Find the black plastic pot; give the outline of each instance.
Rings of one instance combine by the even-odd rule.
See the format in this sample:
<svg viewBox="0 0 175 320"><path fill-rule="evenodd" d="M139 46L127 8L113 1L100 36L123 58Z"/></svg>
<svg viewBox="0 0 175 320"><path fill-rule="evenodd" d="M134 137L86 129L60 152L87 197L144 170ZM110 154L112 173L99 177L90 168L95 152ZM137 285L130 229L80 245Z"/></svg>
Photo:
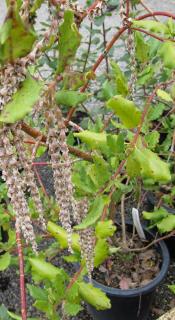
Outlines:
<svg viewBox="0 0 175 320"><path fill-rule="evenodd" d="M156 289L166 276L169 266L170 259L168 250L166 245L164 241L160 241L156 246L156 247L160 254L162 259L162 263L160 271L158 275L148 284L142 287L134 289L123 290L105 286L94 280L93 281L94 286L101 289L110 298L112 307L108 310L98 311L90 305L88 305L88 311L92 316L94 320L146 320L148 317L155 292ZM154 236L149 232L145 231L149 240Z"/></svg>

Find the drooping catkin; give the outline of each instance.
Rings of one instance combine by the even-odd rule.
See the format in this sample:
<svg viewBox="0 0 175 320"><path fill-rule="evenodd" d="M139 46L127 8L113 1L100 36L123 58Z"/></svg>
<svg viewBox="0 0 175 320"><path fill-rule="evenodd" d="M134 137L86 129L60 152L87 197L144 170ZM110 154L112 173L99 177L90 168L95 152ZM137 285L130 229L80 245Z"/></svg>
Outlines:
<svg viewBox="0 0 175 320"><path fill-rule="evenodd" d="M26 74L26 69L20 62L20 60L16 61L12 66L12 64L8 64L3 68L0 69L0 110L3 110L4 105L8 103L11 99L12 95L17 91L21 83L25 80Z"/></svg>
<svg viewBox="0 0 175 320"><path fill-rule="evenodd" d="M131 73L130 79L129 82L130 93L131 97L133 97L135 92L136 83L137 79L137 65L135 47L135 43L134 34L131 29L128 32L128 36L126 42L127 49L129 54L129 65Z"/></svg>
<svg viewBox="0 0 175 320"><path fill-rule="evenodd" d="M66 130L61 112L58 106L57 107L52 99L51 100L52 108L47 110L46 115L47 138L47 142L49 153L51 158L54 180L55 196L60 208L59 216L62 226L66 229L68 236L68 241L69 249L71 252L72 233L71 220L71 216L74 209L73 188L71 177L71 160L70 158L66 140ZM48 104L48 101L45 103Z"/></svg>
<svg viewBox="0 0 175 320"><path fill-rule="evenodd" d="M94 231L92 227L90 227L79 231L80 238L81 254L84 259L85 259L88 275L89 280L91 283L92 279L92 272L94 268L94 254L95 238ZM87 214L88 210L88 203L87 199L83 199L78 202L77 203L77 209L79 218L77 222L80 223Z"/></svg>
<svg viewBox="0 0 175 320"><path fill-rule="evenodd" d="M20 229L27 243L31 243L34 252L37 253L37 244L36 244L34 232L31 220L29 215L29 211L28 207L23 188L24 186L20 173L18 169L18 161L16 155L15 149L12 145L9 137L11 133L8 126L4 126L0 131L1 135L0 144L0 165L2 172L2 177L6 182L8 190L8 195L11 201L12 206L14 211L16 215L16 224Z"/></svg>
<svg viewBox="0 0 175 320"><path fill-rule="evenodd" d="M25 137L23 132L21 129L21 124L19 123L13 127L12 131L13 135L13 139L16 150L18 154L19 160L24 171L23 174L24 181L24 185L29 188L30 193L36 209L39 215L38 222L39 220L39 225L44 231L46 228L46 224L43 213L44 211L39 192L35 179L35 176L32 167L32 159L28 157L26 148L25 147L24 142L23 142Z"/></svg>

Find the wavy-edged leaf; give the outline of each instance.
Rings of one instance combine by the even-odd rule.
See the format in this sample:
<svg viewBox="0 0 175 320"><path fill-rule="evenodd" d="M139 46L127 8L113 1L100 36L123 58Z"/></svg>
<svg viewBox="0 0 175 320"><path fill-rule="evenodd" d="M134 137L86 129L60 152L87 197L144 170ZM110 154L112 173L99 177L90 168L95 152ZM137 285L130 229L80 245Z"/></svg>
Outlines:
<svg viewBox="0 0 175 320"><path fill-rule="evenodd" d="M98 310L102 310L109 309L111 308L111 304L109 299L104 292L103 292L99 289L92 286L94 285L87 283L83 282L79 282L79 290L80 294L85 301L93 306Z"/></svg>
<svg viewBox="0 0 175 320"><path fill-rule="evenodd" d="M117 93L120 94L125 97L127 96L129 90L128 88L128 84L126 78L124 74L117 63L113 61L111 61L111 65L115 78Z"/></svg>
<svg viewBox="0 0 175 320"><path fill-rule="evenodd" d="M169 214L166 209L165 209L161 207L160 209L156 209L154 212L150 212L144 211L142 212L143 216L143 217L145 220L149 220L155 223L156 223L169 215Z"/></svg>
<svg viewBox="0 0 175 320"><path fill-rule="evenodd" d="M36 35L34 31L27 25L25 25L19 14L19 11L17 5L13 4L12 6L12 3L9 7L6 18L4 22L4 23L0 29L0 63L4 64L5 63L10 62L12 63L15 59L26 56L31 50L34 43L36 39Z"/></svg>
<svg viewBox="0 0 175 320"><path fill-rule="evenodd" d="M75 230L80 230L85 229L95 224L101 216L102 213L105 206L109 204L110 200L111 199L107 196L103 195L96 198L91 206L87 215L80 224L74 227Z"/></svg>
<svg viewBox="0 0 175 320"><path fill-rule="evenodd" d="M175 67L175 43L174 43L170 41L165 41L161 46L158 52L158 53L162 59L165 67L169 68L170 69L174 69Z"/></svg>
<svg viewBox="0 0 175 320"><path fill-rule="evenodd" d="M144 38L140 32L135 32L135 35L136 57L141 63L144 63L148 61L149 57L149 47L150 47L148 43L145 42Z"/></svg>
<svg viewBox="0 0 175 320"><path fill-rule="evenodd" d="M9 267L11 260L11 256L9 252L6 252L6 253L0 256L0 271L3 271Z"/></svg>
<svg viewBox="0 0 175 320"><path fill-rule="evenodd" d="M77 50L80 44L81 40L81 36L74 21L74 16L73 11L69 10L66 10L64 14L64 20L60 27L59 28L59 39L58 48L59 52L58 69L58 73L63 72L66 66L70 65L75 56Z"/></svg>
<svg viewBox="0 0 175 320"><path fill-rule="evenodd" d="M99 238L97 241L94 251L94 267L97 267L101 265L110 255L109 245L106 239Z"/></svg>
<svg viewBox="0 0 175 320"><path fill-rule="evenodd" d="M169 34L170 32L168 26L165 24L157 21L149 20L133 20L132 22L132 26L136 28L140 28L153 32L163 34Z"/></svg>
<svg viewBox="0 0 175 320"><path fill-rule="evenodd" d="M162 160L161 160L157 154L146 148L142 148L140 149L136 147L133 151L129 156L127 160L127 164L126 168L129 176L134 177L141 176L144 180L163 183L169 182L171 180L171 176L168 164Z"/></svg>
<svg viewBox="0 0 175 320"><path fill-rule="evenodd" d="M61 249L65 249L68 248L68 236L66 231L61 226L57 225L54 223L50 221L49 221L47 225L47 231L58 241L61 248ZM78 234L73 233L72 236L72 249L79 252L80 251L79 236Z"/></svg>
<svg viewBox="0 0 175 320"><path fill-rule="evenodd" d="M157 92L157 96L163 100L167 101L168 102L173 102L173 100L170 94L165 91L161 89L158 89Z"/></svg>
<svg viewBox="0 0 175 320"><path fill-rule="evenodd" d="M117 115L124 125L128 128L132 128L136 127L139 123L141 116L141 112L134 103L134 102L128 100L124 98L120 95L116 95L107 102L107 106L108 108L113 110L116 115Z"/></svg>
<svg viewBox="0 0 175 320"><path fill-rule="evenodd" d="M44 0L34 0L33 4L30 10L30 13L33 14L39 9L44 2Z"/></svg>
<svg viewBox="0 0 175 320"><path fill-rule="evenodd" d="M65 90L61 90L56 93L56 102L59 104L64 105L68 107L75 107L79 104L84 102L85 101L89 98L89 94L83 93L77 91Z"/></svg>
<svg viewBox="0 0 175 320"><path fill-rule="evenodd" d="M157 227L159 231L160 232L162 233L169 232L175 229L175 216L171 214L170 214L165 218L161 221L162 222L157 223Z"/></svg>
<svg viewBox="0 0 175 320"><path fill-rule="evenodd" d="M12 97L11 101L5 105L5 106L3 110L0 114L0 122L9 123L14 123L19 120L23 119L29 112L31 112L33 107L38 100L39 100L41 91L43 87L43 83L40 81L38 81L33 78L29 75L28 75L26 79L23 82L22 86Z"/></svg>
<svg viewBox="0 0 175 320"><path fill-rule="evenodd" d="M113 235L116 230L116 226L114 225L112 220L108 220L104 221L99 221L96 226L95 231L97 237L100 238L106 238L112 236L113 236Z"/></svg>
<svg viewBox="0 0 175 320"><path fill-rule="evenodd" d="M29 258L29 261L32 267L32 272L38 274L41 279L45 279L54 280L58 275L62 276L63 275L63 271L60 269L56 267L50 263L45 261L44 259L38 258Z"/></svg>

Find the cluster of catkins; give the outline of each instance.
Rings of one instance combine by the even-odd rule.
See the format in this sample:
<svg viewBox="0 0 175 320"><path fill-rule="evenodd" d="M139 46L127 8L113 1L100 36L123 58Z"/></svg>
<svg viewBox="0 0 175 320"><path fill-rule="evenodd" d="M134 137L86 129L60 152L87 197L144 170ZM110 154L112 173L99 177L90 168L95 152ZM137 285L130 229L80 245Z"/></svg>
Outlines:
<svg viewBox="0 0 175 320"><path fill-rule="evenodd" d="M8 190L8 195L11 201L12 206L16 216L16 230L22 233L28 244L30 242L35 253L37 251L37 247L33 228L30 216L26 195L26 191L28 191L32 197L37 211L39 215L39 222L43 229L45 229L45 222L43 216L43 209L39 193L32 168L32 163L27 154L27 152L23 143L24 139L24 135L21 129L21 122L13 124L5 124L1 125L0 130L1 139L0 140L0 167L2 171L2 176L6 183ZM12 64L8 64L0 70L0 106L1 110L11 99L13 95L19 88L26 76L26 70L21 60L19 60Z"/></svg>
<svg viewBox="0 0 175 320"><path fill-rule="evenodd" d="M135 92L135 86L137 79L137 71L136 73L137 67L137 62L135 56L135 47L134 34L131 29L128 29L128 35L126 41L126 47L130 58L129 65L131 71L131 75L129 83L130 93L130 94L132 98ZM123 25L125 25L130 21L127 21L126 12L126 0L120 0L119 12L122 22Z"/></svg>
<svg viewBox="0 0 175 320"><path fill-rule="evenodd" d="M88 211L88 205L87 200L75 201L74 196L74 188L71 179L71 171L72 169L71 160L66 140L66 129L63 117L60 108L55 104L54 97L52 97L52 93L47 92L45 96L45 101L44 106L47 111L45 115L46 122L47 136L47 143L52 165L54 181L55 196L60 208L59 218L61 223L63 227L67 231L69 251L72 252L71 246L72 238L72 220L79 224L86 215ZM91 273L93 269L93 255L95 240L94 241L93 229L90 228L80 231L80 240L82 257L85 259L87 267L89 277L91 280Z"/></svg>

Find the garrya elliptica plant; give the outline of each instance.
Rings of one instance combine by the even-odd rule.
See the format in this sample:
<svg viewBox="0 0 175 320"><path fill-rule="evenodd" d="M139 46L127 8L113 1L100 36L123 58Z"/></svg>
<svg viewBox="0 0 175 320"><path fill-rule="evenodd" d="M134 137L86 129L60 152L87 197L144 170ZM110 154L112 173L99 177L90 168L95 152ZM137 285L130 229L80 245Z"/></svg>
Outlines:
<svg viewBox="0 0 175 320"><path fill-rule="evenodd" d="M174 103L174 83L175 51L174 37L175 33L174 14L160 11L152 12L147 8L148 13L137 17L136 7L139 3L143 5L143 1L121 1L118 9L121 19L121 26L106 45L105 29L103 21L104 50L90 69L86 69L88 56L90 56L91 38L89 38L88 51L82 73L76 67L79 63L77 53L82 40L79 28L88 15L94 23L100 15L105 16L106 3L100 0L95 1L85 9L76 4L65 1L51 0L19 1L9 0L7 3L8 9L6 18L0 30L0 109L1 136L0 143L0 164L3 178L6 182L9 197L15 214L17 242L20 262L21 315L23 320L27 319L22 245L20 235L32 246L34 254L38 254L35 236L30 215L27 194L31 197L38 215L38 226L45 232L46 224L43 214L43 206L33 172L33 163L38 147L43 144L47 147L52 166L56 201L59 206L59 219L62 226L57 225L50 221L47 225L47 230L58 240L61 248L68 248L71 254L67 261L79 261L81 265L80 269L71 280L64 272L38 257L29 258L35 280L44 280L46 291L39 290L36 295L36 288L30 288L33 297L40 301L35 304L38 309L43 310L49 319L60 319L56 309L62 304L61 313L62 318L79 312L81 298L87 301L99 309L110 308L110 303L103 293L84 282L82 276L87 271L90 281L94 265L98 267L110 254L116 252L116 248L111 248L106 239L114 234L115 228L111 220L113 204L124 200L125 195L133 191L140 196L142 188L171 183L171 164L166 163L166 158L158 155L159 137L156 131L152 130L152 115L166 110L167 104L170 110ZM89 122L84 129L77 124L71 121L76 109L92 97L93 92L88 91L88 83L97 79L95 75L97 69L105 58L108 74L100 80L99 98L106 109L96 121ZM108 57L110 50L123 35L126 47L128 67L125 74L114 59L109 64ZM48 5L50 14L48 30L38 37L34 28L37 11L44 3ZM46 56L49 62L50 72L48 78L42 76L42 59ZM74 139L81 142L78 148L67 143L72 129L80 132L74 133ZM41 124L41 130L35 129L29 115L32 112ZM124 211L122 211L123 246L129 249L126 241ZM52 288L54 304L47 292ZM33 145L32 157L26 143ZM163 23L157 17L168 17ZM27 141L26 134L36 139ZM174 122L174 117L171 113L169 121ZM70 280L69 286L65 287L65 283ZM30 125L23 121L25 117ZM42 188L44 189L41 181L37 175Z"/></svg>

